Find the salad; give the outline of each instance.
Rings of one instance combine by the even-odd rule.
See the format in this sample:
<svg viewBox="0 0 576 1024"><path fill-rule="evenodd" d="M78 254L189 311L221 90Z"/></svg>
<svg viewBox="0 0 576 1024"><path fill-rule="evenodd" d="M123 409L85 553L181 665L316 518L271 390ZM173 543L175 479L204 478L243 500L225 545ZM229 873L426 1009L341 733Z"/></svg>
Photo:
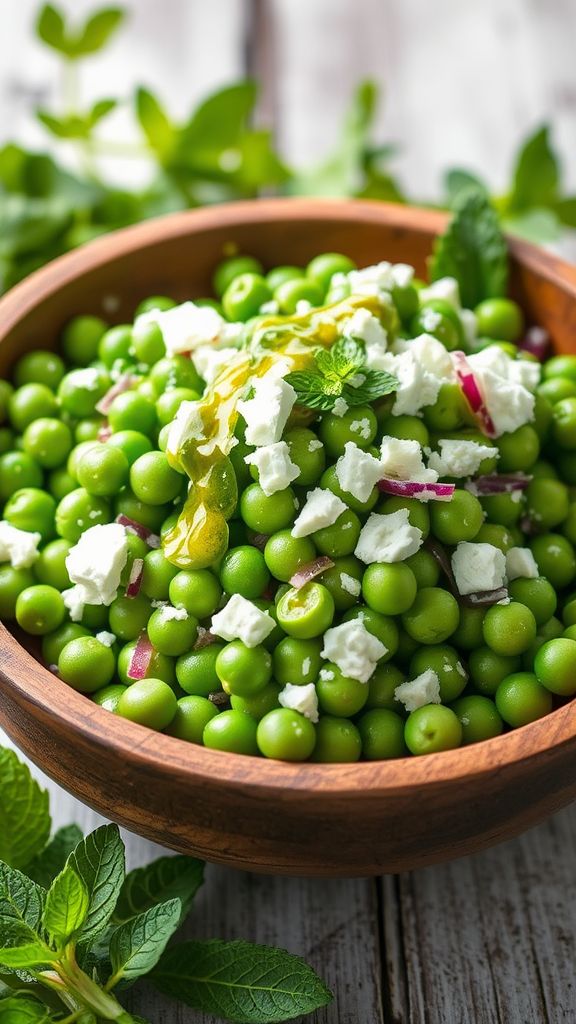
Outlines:
<svg viewBox="0 0 576 1024"><path fill-rule="evenodd" d="M0 391L0 618L40 640L43 660L59 679L116 715L207 748L290 761L347 762L425 755L488 739L536 720L576 693L576 469L576 356L549 356L547 335L538 327L526 328L521 307L506 295L506 250L489 208L472 196L435 247L431 284L418 279L410 266L386 261L360 268L344 253L320 253L305 267L279 265L267 272L252 256L229 256L214 271L214 297L176 302L158 295L142 301L131 324L110 326L96 316L78 316L64 328L58 353L39 348L21 355Z"/></svg>

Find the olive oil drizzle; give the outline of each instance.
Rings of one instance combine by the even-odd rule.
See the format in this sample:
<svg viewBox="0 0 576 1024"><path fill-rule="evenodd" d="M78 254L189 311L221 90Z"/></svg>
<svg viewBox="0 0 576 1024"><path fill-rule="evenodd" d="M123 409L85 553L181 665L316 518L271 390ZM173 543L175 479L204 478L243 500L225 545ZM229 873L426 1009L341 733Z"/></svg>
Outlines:
<svg viewBox="0 0 576 1024"><path fill-rule="evenodd" d="M251 380L262 377L282 360L284 376L291 371L304 369L312 363L315 349L321 346L328 348L338 339L340 326L358 309L366 309L377 317L386 329L393 333L396 326L394 308L375 296L352 296L332 305L316 308L299 315L266 317L258 323L246 348L240 350L232 362L221 370L198 404L203 430L203 438L193 437L186 441L178 455L179 466L187 473L191 482L189 493L177 523L163 539L163 550L167 559L180 568L205 568L215 563L226 552L228 544L228 520L234 513L238 498L236 477L228 455L235 443L234 434L238 416L237 403L245 395Z"/></svg>

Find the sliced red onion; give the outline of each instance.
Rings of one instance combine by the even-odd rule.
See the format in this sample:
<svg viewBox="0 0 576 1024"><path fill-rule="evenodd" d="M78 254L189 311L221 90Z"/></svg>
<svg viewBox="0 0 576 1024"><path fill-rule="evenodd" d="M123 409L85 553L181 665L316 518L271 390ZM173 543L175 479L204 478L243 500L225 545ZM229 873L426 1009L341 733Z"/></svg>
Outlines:
<svg viewBox="0 0 576 1024"><path fill-rule="evenodd" d="M132 565L128 582L125 593L126 597L131 598L135 598L139 594L143 578L144 562L142 558L135 558Z"/></svg>
<svg viewBox="0 0 576 1024"><path fill-rule="evenodd" d="M133 652L127 672L128 678L137 680L146 678L152 656L155 651L146 633L142 633L139 637Z"/></svg>
<svg viewBox="0 0 576 1024"><path fill-rule="evenodd" d="M200 650L207 646L211 645L219 640L219 638L213 634L207 629L199 625L197 634L197 638L194 644L193 650Z"/></svg>
<svg viewBox="0 0 576 1024"><path fill-rule="evenodd" d="M462 392L478 421L480 428L485 435L492 438L496 437L497 433L494 424L484 400L476 377L464 352L458 350L451 353L457 378Z"/></svg>
<svg viewBox="0 0 576 1024"><path fill-rule="evenodd" d="M335 563L328 556L319 556L319 557L301 567L292 577L289 582L294 588L299 589L319 575L328 569L333 567Z"/></svg>
<svg viewBox="0 0 576 1024"><path fill-rule="evenodd" d="M549 334L544 328L537 326L529 327L525 335L518 345L519 349L534 356L542 363L547 357L551 346L551 339Z"/></svg>
<svg viewBox="0 0 576 1024"><path fill-rule="evenodd" d="M139 378L133 374L126 373L121 376L109 389L103 396L96 405L94 409L105 416L109 411L115 398L121 394L129 390L138 382Z"/></svg>
<svg viewBox="0 0 576 1024"><path fill-rule="evenodd" d="M99 428L97 436L97 440L103 443L107 442L113 434L113 430L107 422Z"/></svg>
<svg viewBox="0 0 576 1024"><path fill-rule="evenodd" d="M135 520L120 513L116 518L116 523L122 525L130 532L134 533L142 539L152 548L159 548L161 544L161 540L159 536L142 524Z"/></svg>
<svg viewBox="0 0 576 1024"><path fill-rule="evenodd" d="M450 556L443 546L437 541L428 537L424 543L424 547L430 552L447 578L450 591L460 604L470 607L489 606L508 597L508 591L505 587L490 591L481 591L463 595L459 592L452 568Z"/></svg>
<svg viewBox="0 0 576 1024"><path fill-rule="evenodd" d="M251 545L257 547L260 551L264 551L270 535L268 535L261 533L255 533L251 535L251 539L250 541Z"/></svg>
<svg viewBox="0 0 576 1024"><path fill-rule="evenodd" d="M465 489L477 496L484 496L525 490L532 480L532 476L527 475L519 472L514 474L493 474L481 476L471 480L464 484Z"/></svg>
<svg viewBox="0 0 576 1024"><path fill-rule="evenodd" d="M414 497L422 501L433 500L448 501L452 499L455 489L454 484L407 481L402 481L391 478L382 478L377 485L379 490L385 493L410 498Z"/></svg>

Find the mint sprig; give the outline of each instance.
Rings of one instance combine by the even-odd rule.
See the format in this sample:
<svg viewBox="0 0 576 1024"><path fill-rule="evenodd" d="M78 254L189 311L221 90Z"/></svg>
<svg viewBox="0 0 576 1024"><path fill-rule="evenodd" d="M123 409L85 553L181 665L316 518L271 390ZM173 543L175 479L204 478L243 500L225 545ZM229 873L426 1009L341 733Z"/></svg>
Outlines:
<svg viewBox="0 0 576 1024"><path fill-rule="evenodd" d="M0 826L10 822L12 839L9 844L1 827L4 861L0 860L0 973L9 985L0 984L0 1024L95 1024L104 1020L125 1024L146 1024L143 1019L126 1011L114 991L147 976L160 991L196 1009L244 1024L268 1024L289 1020L328 1004L332 995L305 961L282 950L243 942L171 942L188 912L203 878L203 862L183 856L165 857L126 874L124 848L117 826L105 825L83 839L75 825L60 829L51 840L48 798L13 752L0 748ZM345 370L345 352L339 353L341 371ZM34 879L17 869L16 862L34 875ZM24 839L16 843L12 837L21 833Z"/></svg>
<svg viewBox="0 0 576 1024"><path fill-rule="evenodd" d="M505 295L508 281L508 249L496 212L487 195L478 188L471 186L462 191L456 201L454 214L444 234L436 239L430 263L430 276L432 281L448 276L457 279L463 307L473 308L484 299Z"/></svg>
<svg viewBox="0 0 576 1024"><path fill-rule="evenodd" d="M286 379L296 391L298 403L308 408L320 411L331 411L339 398L349 407L367 404L395 391L399 382L393 375L383 371L369 369L365 364L365 352L363 343L352 337L342 337L329 349L320 349L315 356L315 368L301 371L295 371L287 375Z"/></svg>

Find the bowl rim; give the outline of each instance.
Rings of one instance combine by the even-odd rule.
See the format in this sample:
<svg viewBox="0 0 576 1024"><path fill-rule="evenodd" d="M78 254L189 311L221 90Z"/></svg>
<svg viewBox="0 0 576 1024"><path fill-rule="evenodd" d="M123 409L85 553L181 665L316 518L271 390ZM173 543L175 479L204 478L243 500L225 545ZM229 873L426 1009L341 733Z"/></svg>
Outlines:
<svg viewBox="0 0 576 1024"><path fill-rule="evenodd" d="M337 799L352 793L372 798L415 796L429 780L449 785L529 761L550 759L553 754L576 739L576 704L569 702L538 721L506 734L477 744L421 757L343 764L289 763L211 750L159 733L113 715L60 681L27 651L9 630L0 622L0 678L12 688L17 703L32 705L48 720L62 719L91 746L110 752L111 747L119 760L136 768L143 764L172 779L199 784L209 776L217 784L244 790L248 786L261 796L282 795L282 799L322 796ZM176 213L113 232L55 260L29 276L0 299L0 341L34 309L62 287L111 260L131 254L141 248L207 230L299 218L311 221L375 222L389 227L435 235L447 221L444 212L375 201L296 198L274 198L230 203L207 208ZM547 279L561 280L562 288L576 300L576 267L522 240L510 239L511 256Z"/></svg>

